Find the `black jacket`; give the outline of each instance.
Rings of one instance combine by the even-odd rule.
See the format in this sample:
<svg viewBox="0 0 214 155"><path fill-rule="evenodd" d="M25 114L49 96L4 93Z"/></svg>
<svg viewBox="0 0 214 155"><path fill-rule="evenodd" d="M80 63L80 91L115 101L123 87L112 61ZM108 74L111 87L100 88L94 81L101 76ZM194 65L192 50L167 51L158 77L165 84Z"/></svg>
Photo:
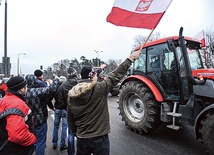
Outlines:
<svg viewBox="0 0 214 155"><path fill-rule="evenodd" d="M71 88L77 84L77 79L72 77L68 79L68 80L64 82L59 86L55 95L55 106L53 106L57 109L65 109L66 111L67 107L67 102L68 92Z"/></svg>

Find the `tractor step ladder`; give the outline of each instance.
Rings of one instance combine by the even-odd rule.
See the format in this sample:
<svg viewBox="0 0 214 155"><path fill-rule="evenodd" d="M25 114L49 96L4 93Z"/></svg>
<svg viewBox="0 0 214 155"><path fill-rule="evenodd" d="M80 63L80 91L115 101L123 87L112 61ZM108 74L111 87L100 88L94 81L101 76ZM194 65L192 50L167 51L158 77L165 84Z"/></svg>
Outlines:
<svg viewBox="0 0 214 155"><path fill-rule="evenodd" d="M172 123L174 124L170 125L167 125L167 127L172 129L177 130L182 127L175 125L175 118L178 117L182 116L182 114L178 113L176 113L177 103L178 102L174 102L173 112L169 112L166 114L173 117L173 122Z"/></svg>

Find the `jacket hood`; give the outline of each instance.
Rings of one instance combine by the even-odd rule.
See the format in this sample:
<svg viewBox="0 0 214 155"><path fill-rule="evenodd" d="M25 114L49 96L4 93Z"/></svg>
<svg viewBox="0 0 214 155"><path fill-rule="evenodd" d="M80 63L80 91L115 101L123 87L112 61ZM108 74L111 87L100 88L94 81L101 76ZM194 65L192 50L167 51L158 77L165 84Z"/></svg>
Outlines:
<svg viewBox="0 0 214 155"><path fill-rule="evenodd" d="M82 96L84 95L86 98L87 94L86 96L83 94L85 94L89 91L95 86L96 82L96 80L92 81L93 80L87 80L79 83L75 86L68 92L68 96L73 98L77 98Z"/></svg>
<svg viewBox="0 0 214 155"><path fill-rule="evenodd" d="M32 74L30 74L25 77L25 78L27 82L28 88L36 88L37 86L37 82L36 77Z"/></svg>

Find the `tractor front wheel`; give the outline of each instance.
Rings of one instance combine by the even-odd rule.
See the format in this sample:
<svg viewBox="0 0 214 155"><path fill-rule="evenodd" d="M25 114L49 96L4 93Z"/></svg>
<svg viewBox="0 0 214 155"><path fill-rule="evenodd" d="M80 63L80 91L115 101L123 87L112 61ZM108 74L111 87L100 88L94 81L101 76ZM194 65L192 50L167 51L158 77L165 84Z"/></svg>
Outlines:
<svg viewBox="0 0 214 155"><path fill-rule="evenodd" d="M202 144L203 142L206 148L206 150L210 155L214 155L214 113L207 113L205 117L201 122L201 130L198 130L201 132L202 140Z"/></svg>
<svg viewBox="0 0 214 155"><path fill-rule="evenodd" d="M119 98L119 106L120 114L122 117L122 119L128 127L132 130L141 134L144 133L148 133L153 131L159 127L160 123L160 106L154 97L153 93L152 93L148 87L143 84L139 82L131 82L131 81L126 83L122 86Z"/></svg>

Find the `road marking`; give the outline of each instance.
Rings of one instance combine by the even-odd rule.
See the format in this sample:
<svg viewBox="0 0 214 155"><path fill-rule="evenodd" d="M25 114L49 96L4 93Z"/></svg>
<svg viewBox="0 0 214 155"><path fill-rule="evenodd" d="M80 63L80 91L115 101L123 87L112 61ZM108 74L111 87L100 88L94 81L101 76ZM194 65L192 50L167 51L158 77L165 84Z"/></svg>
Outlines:
<svg viewBox="0 0 214 155"><path fill-rule="evenodd" d="M54 114L51 114L51 117L54 121Z"/></svg>

